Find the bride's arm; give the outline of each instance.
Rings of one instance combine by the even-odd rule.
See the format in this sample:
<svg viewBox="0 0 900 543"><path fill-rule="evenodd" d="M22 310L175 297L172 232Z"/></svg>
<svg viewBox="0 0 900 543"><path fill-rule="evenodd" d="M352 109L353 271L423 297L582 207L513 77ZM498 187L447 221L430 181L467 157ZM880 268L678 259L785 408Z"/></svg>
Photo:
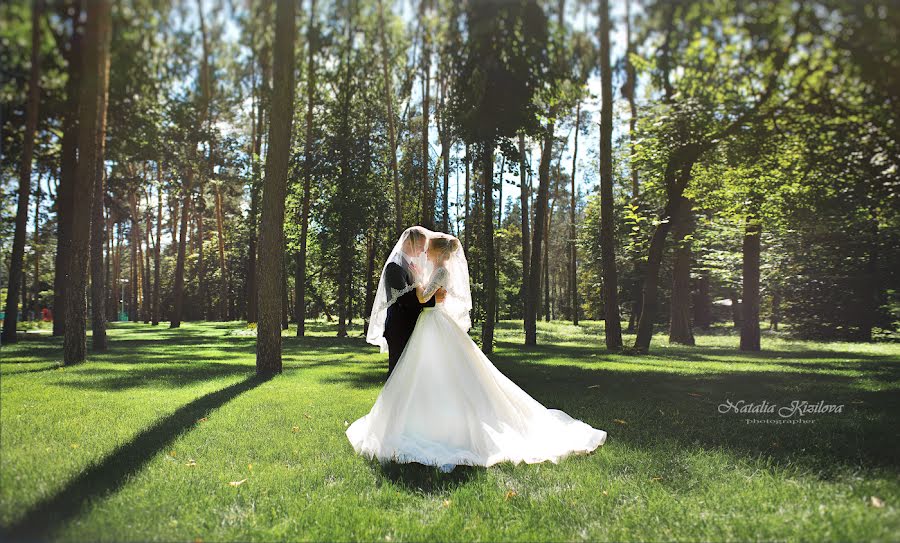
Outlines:
<svg viewBox="0 0 900 543"><path fill-rule="evenodd" d="M419 302L423 304L432 298L438 291L442 287L442 283L445 275L445 270L441 269L434 274L434 275L426 286L422 286L420 285L416 287L416 292Z"/></svg>

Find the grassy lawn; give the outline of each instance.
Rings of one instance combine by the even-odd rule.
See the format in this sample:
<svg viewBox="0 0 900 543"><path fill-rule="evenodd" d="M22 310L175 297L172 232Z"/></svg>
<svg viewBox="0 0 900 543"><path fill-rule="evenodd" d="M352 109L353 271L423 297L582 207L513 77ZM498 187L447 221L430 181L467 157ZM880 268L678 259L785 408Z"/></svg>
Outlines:
<svg viewBox="0 0 900 543"><path fill-rule="evenodd" d="M553 464L460 468L447 475L421 466L380 465L355 456L344 434L347 424L369 411L383 383L388 361L359 338L337 339L328 324L312 323L310 338L285 337L285 374L267 381L254 378L254 339L240 323L185 324L180 330L131 324L113 325L109 352L77 367L59 368L61 341L35 333L0 351L0 522L4 534L79 541L363 540L368 541L481 540L560 541L583 540L900 540L900 345L803 342L764 335L762 354L738 353L736 336L725 333L697 336L698 347L670 346L659 336L649 357L606 354L599 325L540 324L538 349L522 349L518 322L501 323L495 365L537 399L609 432L607 444L593 454ZM727 400L787 405L794 400L844 405L842 413L806 414L803 424L746 423L747 418L781 419L778 415L720 414L717 407Z"/></svg>

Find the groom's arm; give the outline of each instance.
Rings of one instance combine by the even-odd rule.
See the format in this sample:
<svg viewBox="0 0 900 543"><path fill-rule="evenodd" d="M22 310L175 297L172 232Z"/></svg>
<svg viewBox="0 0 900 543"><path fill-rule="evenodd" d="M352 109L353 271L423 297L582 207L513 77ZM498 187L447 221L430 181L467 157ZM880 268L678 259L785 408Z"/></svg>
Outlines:
<svg viewBox="0 0 900 543"><path fill-rule="evenodd" d="M386 269L385 279L388 287L397 291L401 291L410 286L406 279L406 274L400 265L394 263L389 263ZM418 304L418 300L416 296L415 289L402 295L398 298L396 303L409 309L415 308Z"/></svg>

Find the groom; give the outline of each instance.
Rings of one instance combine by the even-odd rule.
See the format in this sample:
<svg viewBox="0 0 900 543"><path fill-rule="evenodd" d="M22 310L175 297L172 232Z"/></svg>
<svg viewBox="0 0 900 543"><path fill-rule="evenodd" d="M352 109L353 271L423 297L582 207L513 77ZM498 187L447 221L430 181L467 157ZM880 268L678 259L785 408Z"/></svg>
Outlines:
<svg viewBox="0 0 900 543"><path fill-rule="evenodd" d="M388 308L385 323L384 336L388 344L389 360L388 377L392 373L413 331L419 315L423 307L433 307L436 301L442 303L446 295L445 289L439 289L436 295L423 304L419 302L416 291L412 289L401 296ZM427 238L424 230L415 227L411 228L403 245L400 263L389 262L385 271L387 287L401 291L412 285L415 281L414 275L418 275L422 272L415 267L414 260L425 251Z"/></svg>

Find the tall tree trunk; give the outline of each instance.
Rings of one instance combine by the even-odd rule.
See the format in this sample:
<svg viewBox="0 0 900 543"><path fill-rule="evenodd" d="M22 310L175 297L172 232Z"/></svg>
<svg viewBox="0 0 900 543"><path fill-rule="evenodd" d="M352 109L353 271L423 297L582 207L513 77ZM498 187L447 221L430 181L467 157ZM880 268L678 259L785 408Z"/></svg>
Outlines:
<svg viewBox="0 0 900 543"><path fill-rule="evenodd" d="M112 239L114 234L112 214L107 206L106 214L104 219L106 223L106 247L105 270L105 283L107 286L106 313L108 321L115 320L115 315L116 299L115 294L116 290L112 274L112 269L114 258Z"/></svg>
<svg viewBox="0 0 900 543"><path fill-rule="evenodd" d="M121 288L121 283L120 279L121 271L121 247L122 239L121 226L117 223L112 223L111 232L113 226L115 233L115 243L112 249L112 268L110 282L112 294L111 299L111 307L109 312L111 320L118 321L119 319L120 301L123 295Z"/></svg>
<svg viewBox="0 0 900 543"><path fill-rule="evenodd" d="M554 197L544 225L544 233L543 262L542 266L543 284L541 291L543 295L543 305L542 314L546 322L550 322L551 318L550 311L550 300L551 296L550 287L549 259L550 241L550 234L556 197Z"/></svg>
<svg viewBox="0 0 900 543"><path fill-rule="evenodd" d="M520 181L521 223L522 245L521 249L522 273L521 295L523 300L523 308L528 294L528 290L530 262L530 220L528 180L524 133L520 133L518 142L520 159Z"/></svg>
<svg viewBox="0 0 900 543"><path fill-rule="evenodd" d="M160 317L160 291L161 287L160 280L161 254L161 236L163 217L163 189L162 180L161 163L157 161L157 215L156 230L154 252L154 280L152 302L152 325L159 325Z"/></svg>
<svg viewBox="0 0 900 543"><path fill-rule="evenodd" d="M247 302L247 312L246 316L248 323L257 323L258 315L257 262L257 252L258 226L257 222L259 197L261 184L259 159L261 151L261 137L263 124L262 88L265 84L265 70L261 70L263 81L257 90L256 116L252 128L252 157L250 190L249 227L247 276L246 294Z"/></svg>
<svg viewBox="0 0 900 543"><path fill-rule="evenodd" d="M107 348L106 325L106 294L105 273L103 261L103 249L107 233L104 228L105 182L105 169L104 164L109 72L110 55L105 55L104 64L101 68L99 86L100 92L96 141L98 152L93 181L93 196L91 204L91 237L90 242L91 274L92 350L96 352L104 352ZM104 37L107 42L111 39Z"/></svg>
<svg viewBox="0 0 900 543"><path fill-rule="evenodd" d="M68 261L71 250L72 206L72 188L77 171L77 145L80 90L80 81L83 58L82 43L81 2L74 2L72 18L72 32L69 49L65 57L68 64L67 71L65 112L63 118L63 133L60 152L60 181L57 193L57 246L54 265L54 285L53 308L54 313L53 336L60 336L64 335L65 318L65 292L67 281Z"/></svg>
<svg viewBox="0 0 900 543"><path fill-rule="evenodd" d="M36 318L40 318L40 308L38 304L40 293L40 266L41 258L40 235L40 208L43 197L40 175L37 182L34 221L33 241L34 263L34 275L31 306Z"/></svg>
<svg viewBox="0 0 900 543"><path fill-rule="evenodd" d="M576 209L577 205L576 180L577 159L578 147L578 138L580 130L581 111L581 100L579 99L576 109L576 118L573 155L572 160L571 188L569 236L570 263L569 266L569 292L573 324L577 326L579 323L579 306L577 276L577 255L576 232Z"/></svg>
<svg viewBox="0 0 900 543"><path fill-rule="evenodd" d="M106 185L102 161L98 166L93 182L93 190L94 196L91 203L91 350L95 352L106 352L106 286L103 265L103 245L105 245L107 233L104 227L103 211L106 193ZM100 148L100 156L103 156L104 138L98 135L98 144ZM105 125L106 118L105 112L100 125ZM100 128L100 134L105 134L105 126Z"/></svg>
<svg viewBox="0 0 900 543"><path fill-rule="evenodd" d="M743 286L742 301L743 317L741 325L740 351L760 351L760 325L759 320L760 298L760 248L761 224L757 217L750 217L747 222L743 240Z"/></svg>
<svg viewBox="0 0 900 543"><path fill-rule="evenodd" d="M471 203L470 187L471 181L469 145L466 143L465 150L465 218L464 222L465 226L464 237L464 251L468 258L469 252L472 226L470 223L470 201Z"/></svg>
<svg viewBox="0 0 900 543"><path fill-rule="evenodd" d="M691 176L691 170L700 150L695 145L688 145L673 152L668 161L664 177L669 196L651 238L642 293L642 307L634 347L637 352L648 352L652 338L654 323L656 316L659 275L665 247L665 241L672 223L678 221L680 199Z"/></svg>
<svg viewBox="0 0 900 543"><path fill-rule="evenodd" d="M295 1L289 0L277 0L275 43L274 47L272 115L269 130L260 231L258 264L259 276L258 298L259 318L257 333L256 365L258 374L280 373L282 369L281 350L281 328L280 323L282 306L284 237L283 226L287 175L291 138L291 127L293 118L294 70Z"/></svg>
<svg viewBox="0 0 900 543"><path fill-rule="evenodd" d="M394 116L394 85L391 67L391 53L387 41L387 26L384 20L384 5L383 0L378 0L378 21L381 31L378 35L381 46L381 64L384 80L384 102L387 106L388 128L388 135L390 146L391 180L394 186L394 234L399 237L403 230L403 203L400 192L400 177L397 173L397 128ZM315 0L313 0L311 11L315 11Z"/></svg>
<svg viewBox="0 0 900 543"><path fill-rule="evenodd" d="M216 184L215 189L215 203L216 205L218 252L220 268L220 290L219 294L220 298L219 318L226 321L228 312L227 304L230 297L228 289L228 273L225 255L225 239L224 222L223 201L220 184Z"/></svg>
<svg viewBox="0 0 900 543"><path fill-rule="evenodd" d="M440 100L441 126L441 145L443 164L443 188L442 211L442 220L443 232L450 233L449 198L450 148L451 147L449 123L445 109L445 105L447 88L447 83L442 75L440 86L441 91Z"/></svg>
<svg viewBox="0 0 900 543"><path fill-rule="evenodd" d="M505 156L501 156L501 167L499 172L498 187L498 197L497 202L498 206L497 217L497 229L502 228L503 200L503 190L505 166Z"/></svg>
<svg viewBox="0 0 900 543"><path fill-rule="evenodd" d="M531 246L531 257L528 286L525 297L524 319L525 345L536 345L536 323L540 300L541 264L543 254L542 249L544 230L543 226L547 220L550 176L550 165L554 135L554 123L550 121L545 130L539 167L539 183L536 200L534 206L534 217L533 240Z"/></svg>
<svg viewBox="0 0 900 543"><path fill-rule="evenodd" d="M209 317L208 296L208 289L206 273L204 221L206 208L205 195L205 188L206 182L213 172L213 142L210 135L206 139L207 147L207 164L205 168L201 167L198 172L198 190L195 209L197 213L198 243L198 257L197 268L200 319L205 320ZM201 100L199 120L200 125L206 125L207 135L212 133L212 116L211 111L213 75L209 60L209 43L202 0L197 0L198 15L201 33L201 62L199 80L201 91Z"/></svg>
<svg viewBox="0 0 900 543"><path fill-rule="evenodd" d="M379 0L378 5L379 29L379 39L380 43L384 85L384 98L387 108L389 139L389 149L391 173L394 191L395 235L399 237L403 230L402 210L403 206L401 194L397 160L396 122L394 114L394 104L391 62L391 52L388 46L386 32L386 24L384 18L383 0ZM314 0L310 11L314 11Z"/></svg>
<svg viewBox="0 0 900 543"><path fill-rule="evenodd" d="M493 200L492 194L493 178L493 142L484 142L483 146L482 167L484 202L484 227L485 231L482 237L484 245L485 259L485 318L482 328L482 350L486 355L493 352L494 319L496 314L497 292L497 283L495 270L494 229Z"/></svg>
<svg viewBox="0 0 900 543"><path fill-rule="evenodd" d="M422 87L423 91L423 101L422 110L423 114L422 133L422 186L423 194L422 217L422 225L429 229L434 229L434 195L430 189L431 181L429 175L429 139L428 134L429 130L430 86L430 52L428 31L423 33L422 67L423 77ZM421 13L425 11L426 0L421 0Z"/></svg>
<svg viewBox="0 0 900 543"><path fill-rule="evenodd" d="M179 235L173 291L173 307L170 322L170 328L179 328L182 320L183 313L184 279L187 239L189 223L190 203L190 194L193 177L193 166L188 164L182 188L181 216L179 223Z"/></svg>
<svg viewBox="0 0 900 543"><path fill-rule="evenodd" d="M630 113L629 122L629 167L631 175L632 185L632 199L636 205L639 194L639 181L637 167L636 167L634 138L636 133L637 111L635 97L636 85L637 81L635 68L631 60L631 55L634 51L634 45L631 38L631 0L626 0L626 13L625 17L626 29L626 49L625 62L626 82L623 89L625 96L628 100Z"/></svg>
<svg viewBox="0 0 900 543"><path fill-rule="evenodd" d="M73 186L72 231L72 249L69 264L69 282L67 288L64 345L64 363L68 365L84 361L86 356L86 290L91 231L91 203L93 199L93 189L98 168L103 161L99 136L106 136L99 133L105 113L100 110L106 106L103 98L106 93L104 72L107 68L110 42L111 8L109 0L95 0L87 4L83 72L80 84L80 101L78 151L78 175Z"/></svg>
<svg viewBox="0 0 900 543"><path fill-rule="evenodd" d="M692 203L689 199L681 197L679 219L673 227L674 241L676 245L674 259L672 292L670 304L670 319L669 342L690 345L695 345L691 322L691 297L690 274L692 254L690 237L693 233Z"/></svg>
<svg viewBox="0 0 900 543"><path fill-rule="evenodd" d="M297 325L296 337L303 337L305 333L306 307L306 282L307 242L311 195L313 120L316 75L315 68L315 56L318 45L318 35L315 25L315 14L316 0L311 0L310 7L309 25L307 31L308 50L307 67L307 102L306 119L303 194L301 217L300 249L296 256L296 262L297 268L295 280L295 310ZM394 129L391 103L392 99L388 88L387 96L390 120L391 141L392 149L394 144ZM395 184L395 200L399 201L399 187L396 175L396 154L394 151L392 165ZM384 49L384 38L382 34L382 46ZM384 17L380 10L379 16ZM399 226L399 214L397 218Z"/></svg>
<svg viewBox="0 0 900 543"><path fill-rule="evenodd" d="M635 141L637 114L635 96L637 80L635 68L631 60L631 55L634 51L634 44L631 37L631 0L626 0L626 52L625 63L626 81L622 92L628 100L630 112L629 123L629 167L631 175L632 186L631 201L633 206L639 206L639 179L635 154ZM631 288L631 294L632 300L627 333L634 333L635 326L640 317L641 303L641 282L635 278ZM641 277L641 271L643 264L639 256L636 256L632 264L635 277Z"/></svg>
<svg viewBox="0 0 900 543"><path fill-rule="evenodd" d="M150 324L152 317L152 276L151 258L152 220L152 203L150 199L149 191L145 191L146 207L144 218L143 245L143 262L142 271L143 279L142 286L144 307L143 316L143 320L144 324Z"/></svg>
<svg viewBox="0 0 900 543"><path fill-rule="evenodd" d="M7 301L2 334L2 343L12 343L16 341L16 327L18 319L18 310L19 296L22 283L28 210L31 185L31 176L35 134L37 126L40 100L40 77L41 21L44 5L42 0L34 0L32 4L30 69L25 118L25 129L23 137L23 151L20 163L18 199L7 295Z"/></svg>
<svg viewBox="0 0 900 543"><path fill-rule="evenodd" d="M205 207L203 169L202 167L198 169L198 189L195 195L193 210L197 213L195 217L196 225L196 239L198 254L197 264L195 272L198 288L197 301L199 312L198 318L201 320L206 320L208 316L207 307L207 300L206 269L204 245L204 223Z"/></svg>
<svg viewBox="0 0 900 543"><path fill-rule="evenodd" d="M129 204L131 209L132 219L131 238L130 242L131 250L131 282L132 304L130 319L133 322L139 322L143 308L143 303L140 297L140 292L142 283L141 264L142 260L141 239L140 212L136 195L133 190L129 195Z"/></svg>
<svg viewBox="0 0 900 543"><path fill-rule="evenodd" d="M615 247L612 148L613 119L612 72L610 61L610 40L611 26L608 0L600 0L600 47L601 89L600 166L601 230L601 257L603 280L602 288L605 325L605 341L607 349L618 351L622 346L621 326L617 293L618 283L615 256Z"/></svg>

